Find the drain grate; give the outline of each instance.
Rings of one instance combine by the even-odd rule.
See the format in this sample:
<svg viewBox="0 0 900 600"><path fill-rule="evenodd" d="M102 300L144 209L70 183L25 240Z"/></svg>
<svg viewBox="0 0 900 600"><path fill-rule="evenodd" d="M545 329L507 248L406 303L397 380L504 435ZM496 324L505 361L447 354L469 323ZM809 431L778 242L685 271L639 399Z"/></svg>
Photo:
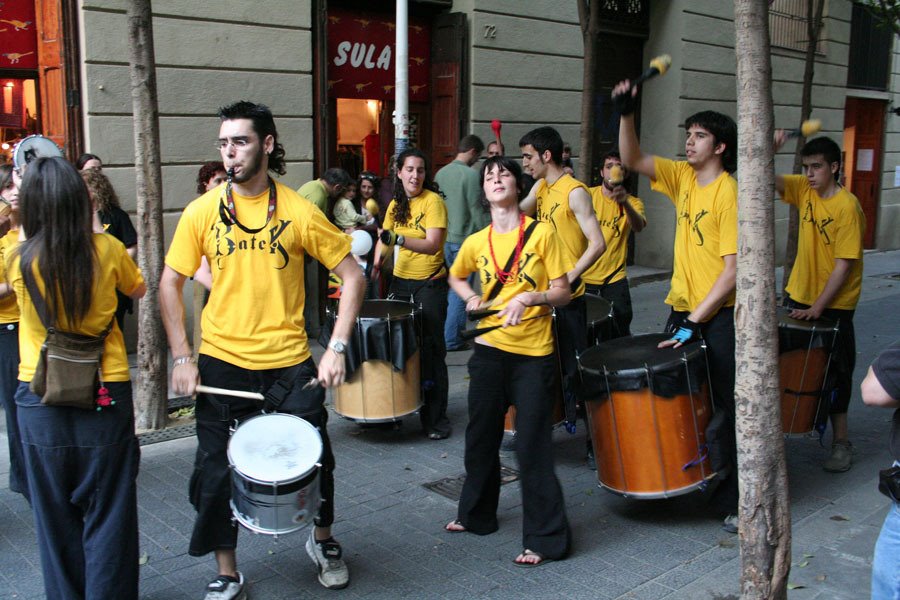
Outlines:
<svg viewBox="0 0 900 600"><path fill-rule="evenodd" d="M184 408L194 406L195 402L193 397L187 396L183 396L181 397L169 398L167 402L167 412L171 413Z"/></svg>
<svg viewBox="0 0 900 600"><path fill-rule="evenodd" d="M447 498L454 501L458 501L461 495L462 488L465 480L465 474L457 476L444 478L436 481L423 484L423 487ZM501 486L519 480L519 475L518 471L501 464Z"/></svg>
<svg viewBox="0 0 900 600"><path fill-rule="evenodd" d="M150 431L138 434L139 445L141 446L194 436L196 429L195 423L191 423L156 431Z"/></svg>

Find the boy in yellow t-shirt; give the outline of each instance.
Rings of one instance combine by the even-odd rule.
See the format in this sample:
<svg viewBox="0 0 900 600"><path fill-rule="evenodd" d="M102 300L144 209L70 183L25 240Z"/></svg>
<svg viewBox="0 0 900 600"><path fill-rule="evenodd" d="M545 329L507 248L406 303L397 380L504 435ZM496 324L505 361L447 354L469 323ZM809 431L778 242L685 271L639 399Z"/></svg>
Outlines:
<svg viewBox="0 0 900 600"><path fill-rule="evenodd" d="M601 185L590 188L594 209L606 242L607 248L603 255L583 274L587 292L600 296L612 304L612 322L605 335L609 339L630 336L630 324L633 316L631 299L626 272L629 234L633 231L638 233L646 226L646 220L643 202L639 198L629 195L621 180L611 180L614 168L619 167L623 179L627 176L618 151L609 151L601 158Z"/></svg>
<svg viewBox="0 0 900 600"><path fill-rule="evenodd" d="M577 371L577 355L587 348L586 304L584 298L583 272L605 252L606 245L596 219L589 191L585 185L565 172L562 167L563 141L559 133L551 127L540 127L525 134L519 141L524 170L537 181L526 198L519 203L522 211L540 221L550 224L557 233L567 259L574 265L567 275L572 291L572 302L557 309L558 346L563 375L563 386L566 410L566 420L570 431L574 431L576 401L574 383Z"/></svg>
<svg viewBox="0 0 900 600"><path fill-rule="evenodd" d="M673 272L670 290L665 302L672 307L666 329L674 332L673 338L662 344L677 347L702 338L706 345L713 401L718 411L725 416L725 425L707 431L707 439L722 451L720 456L710 457L720 478L718 485L711 493L710 503L726 516L722 528L732 533L737 533L737 506L738 498L736 448L734 433L735 405L734 317L733 312L736 269L737 234L737 183L730 174L736 169L737 128L731 117L712 111L704 111L688 117L685 122L685 161L674 161L643 153L636 134L633 114L638 88L623 80L613 89L613 101L620 115L619 148L624 164L630 169L649 177L653 189L669 197L676 209L676 223Z"/></svg>
<svg viewBox="0 0 900 600"><path fill-rule="evenodd" d="M822 467L828 472L844 472L851 468L853 448L848 438L847 412L852 392L852 375L855 365L855 336L852 318L861 292L863 261L863 238L867 223L857 198L839 183L841 152L838 144L825 136L808 141L801 150L803 174L776 176L776 190L784 202L796 206L800 215L797 254L786 289L785 306L792 309L791 317L806 320L827 319L838 322L839 328L831 363L835 377L833 388L824 390L833 429L832 454ZM776 134L776 150L787 140L784 132L779 130Z"/></svg>

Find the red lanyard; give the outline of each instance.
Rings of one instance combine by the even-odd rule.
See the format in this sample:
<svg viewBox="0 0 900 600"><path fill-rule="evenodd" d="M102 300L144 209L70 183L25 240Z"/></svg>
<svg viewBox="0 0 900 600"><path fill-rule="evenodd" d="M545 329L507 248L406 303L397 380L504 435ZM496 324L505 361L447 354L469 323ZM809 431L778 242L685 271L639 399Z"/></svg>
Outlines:
<svg viewBox="0 0 900 600"><path fill-rule="evenodd" d="M488 236L489 248L497 279L502 286L514 279L518 271L519 260L523 249L524 241L524 229L525 217L524 213L520 213L518 236L517 244L509 272L502 269L496 259L492 242L493 223L490 225Z"/></svg>

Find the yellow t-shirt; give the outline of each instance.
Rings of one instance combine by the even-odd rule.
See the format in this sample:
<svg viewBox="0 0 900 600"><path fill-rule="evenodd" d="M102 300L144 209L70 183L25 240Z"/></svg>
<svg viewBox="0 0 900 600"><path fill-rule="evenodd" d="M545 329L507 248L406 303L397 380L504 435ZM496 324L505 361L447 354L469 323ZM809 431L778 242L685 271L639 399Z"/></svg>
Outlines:
<svg viewBox="0 0 900 600"><path fill-rule="evenodd" d="M426 229L446 229L448 223L446 206L440 195L428 190L424 190L420 195L410 200L410 219L405 223L395 223L394 218L394 210L397 200L392 200L386 212L383 227L407 238L426 239ZM425 280L432 276L444 262L443 246L435 255L421 254L401 246L398 259L394 267L394 276L412 280Z"/></svg>
<svg viewBox="0 0 900 600"><path fill-rule="evenodd" d="M551 280L564 276L574 265L569 259L558 237L548 225L539 222L524 246L518 263L519 269L515 280L505 285L492 308L503 309L513 297L522 292L547 291ZM554 351L550 317L524 321L519 325L497 329L481 337L487 344L508 352L530 356L546 356ZM462 245L450 271L454 277L465 278L472 272L478 271L484 298L497 283L496 268L492 259L488 241L488 227L469 236ZM494 254L501 269L505 266L515 249L518 239L518 227L504 234L493 233L492 239ZM548 305L526 307L522 318L526 318L550 312ZM505 318L493 315L481 320L477 326L486 327L501 324ZM524 228L528 228L533 219L526 217Z"/></svg>
<svg viewBox="0 0 900 600"><path fill-rule="evenodd" d="M861 290L863 266L863 241L866 225L866 219L857 198L842 186L832 198L823 199L809 185L807 178L801 174L784 176L785 190L782 201L797 206L800 216L800 222L796 260L786 289L792 299L803 304L812 305L821 293L835 266L835 259L850 259L854 261L847 279L827 308L853 310L857 306Z"/></svg>
<svg viewBox="0 0 900 600"><path fill-rule="evenodd" d="M73 328L62 313L58 318L58 329L93 336L99 335L113 321L111 330L105 340L101 369L103 381L116 382L130 381L130 377L123 335L114 319L118 301L115 291L119 291L126 295L133 293L144 281L140 271L120 241L111 235L94 233L93 240L97 258L90 310L78 328ZM46 338L46 331L27 292L20 268L20 257L14 254L7 269L15 292L21 314L19 338L20 360L18 379L24 382L31 381L39 356L41 347ZM32 263L38 289L44 294L44 282L36 270L37 260Z"/></svg>
<svg viewBox="0 0 900 600"><path fill-rule="evenodd" d="M550 186L544 179L539 180L535 195L537 201L535 217L540 221L549 223L558 234L562 246L573 266L581 257L587 248L588 241L581 229L576 217L569 205L569 196L571 192L579 187L590 193L586 185L565 173ZM577 298L584 293L583 280L572 292L572 297Z"/></svg>
<svg viewBox="0 0 900 600"><path fill-rule="evenodd" d="M687 162L655 157L656 178L652 183L652 189L663 193L671 199L676 208L677 214L674 247L674 261L671 288L665 302L678 311L692 311L707 295L724 268L724 256L737 254L737 181L725 171L712 182L701 187L692 168ZM722 306L733 306L735 300L733 291Z"/></svg>
<svg viewBox="0 0 900 600"><path fill-rule="evenodd" d="M166 257L166 265L183 275L191 277L200 264L201 256L205 256L210 265L213 285L208 302L202 313L202 341L199 351L245 369L260 370L291 366L306 360L310 355L304 324L304 259L307 253L331 270L350 253L350 237L337 230L315 206L284 185L276 183L277 203L275 213L261 232L250 234L221 220L219 207L224 207L225 187L214 189L190 203L183 213ZM269 193L268 189L258 196L248 197L233 194L238 219L245 227L255 229L266 223Z"/></svg>
<svg viewBox="0 0 900 600"><path fill-rule="evenodd" d="M582 274L582 278L587 284L598 285L614 283L626 277L627 242L631 227L626 213L623 207L610 198L604 195L601 185L590 188L594 209L606 243L606 250L597 261ZM637 213L644 217L645 211L643 202L636 197L628 195L628 201ZM604 281L613 273L609 281Z"/></svg>
<svg viewBox="0 0 900 600"><path fill-rule="evenodd" d="M0 283L8 283L6 268L7 261L12 254L12 251L18 243L19 235L19 229L12 229L0 239ZM0 324L14 323L19 321L19 310L17 302L16 295L12 293L0 299Z"/></svg>

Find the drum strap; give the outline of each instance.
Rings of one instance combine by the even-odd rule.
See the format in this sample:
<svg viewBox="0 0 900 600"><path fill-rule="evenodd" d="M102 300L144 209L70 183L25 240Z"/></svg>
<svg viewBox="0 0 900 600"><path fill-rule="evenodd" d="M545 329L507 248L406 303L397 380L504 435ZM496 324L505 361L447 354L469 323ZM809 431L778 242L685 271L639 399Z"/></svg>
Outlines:
<svg viewBox="0 0 900 600"><path fill-rule="evenodd" d="M499 294L502 289L503 285L498 279L488 295L483 301L485 304L495 299ZM534 230L538 222L537 220L534 220L525 231L523 235L522 247L524 247ZM514 261L516 257L515 247L502 271L508 272L512 269Z"/></svg>

